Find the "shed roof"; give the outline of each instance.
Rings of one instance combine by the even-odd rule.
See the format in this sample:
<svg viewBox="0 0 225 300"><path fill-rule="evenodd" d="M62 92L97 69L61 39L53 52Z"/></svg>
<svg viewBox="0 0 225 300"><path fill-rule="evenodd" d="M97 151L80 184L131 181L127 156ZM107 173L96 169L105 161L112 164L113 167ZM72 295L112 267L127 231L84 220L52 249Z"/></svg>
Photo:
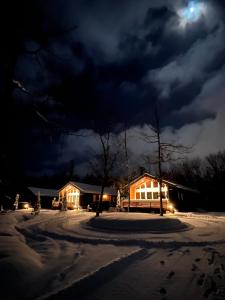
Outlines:
<svg viewBox="0 0 225 300"><path fill-rule="evenodd" d="M68 183L62 188L60 190L62 189L69 184L73 185L74 186L80 190L81 192L85 193L100 194L101 192L101 186L94 185L83 183L71 181ZM109 195L117 195L117 190L115 188L109 187L105 187L103 192Z"/></svg>
<svg viewBox="0 0 225 300"><path fill-rule="evenodd" d="M56 197L58 196L58 191L54 189L48 189L44 188L36 187L29 186L28 188L36 197L38 194L38 192L40 192L40 196Z"/></svg>

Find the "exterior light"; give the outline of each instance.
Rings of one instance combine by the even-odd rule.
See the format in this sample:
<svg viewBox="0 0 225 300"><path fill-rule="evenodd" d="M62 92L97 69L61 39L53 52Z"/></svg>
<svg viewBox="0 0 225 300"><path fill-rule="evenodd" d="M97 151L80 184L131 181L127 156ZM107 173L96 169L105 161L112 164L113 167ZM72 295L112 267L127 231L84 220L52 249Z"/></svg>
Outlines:
<svg viewBox="0 0 225 300"><path fill-rule="evenodd" d="M171 204L168 205L170 206L168 206L170 210L173 210L174 208L175 207Z"/></svg>

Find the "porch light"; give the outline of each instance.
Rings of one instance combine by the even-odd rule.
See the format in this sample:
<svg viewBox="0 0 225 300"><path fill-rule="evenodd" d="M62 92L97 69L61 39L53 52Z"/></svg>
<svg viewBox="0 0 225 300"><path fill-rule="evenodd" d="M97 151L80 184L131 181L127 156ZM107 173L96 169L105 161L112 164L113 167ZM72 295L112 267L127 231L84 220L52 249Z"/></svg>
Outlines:
<svg viewBox="0 0 225 300"><path fill-rule="evenodd" d="M170 203L168 207L170 210L173 210L174 208L173 204Z"/></svg>

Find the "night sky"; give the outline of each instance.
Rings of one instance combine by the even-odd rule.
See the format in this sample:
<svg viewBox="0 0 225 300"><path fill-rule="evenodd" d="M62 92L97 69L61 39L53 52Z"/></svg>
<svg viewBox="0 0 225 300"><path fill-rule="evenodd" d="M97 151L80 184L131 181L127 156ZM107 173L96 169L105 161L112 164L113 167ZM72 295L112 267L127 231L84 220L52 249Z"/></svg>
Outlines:
<svg viewBox="0 0 225 300"><path fill-rule="evenodd" d="M16 3L12 13L13 1L8 1L8 6L1 12L9 17L4 26L5 34L2 38L6 51L13 50L12 95L16 109L16 117L11 121L16 123L16 145L19 145L18 155L23 171L29 174L51 174L64 168L70 161L74 160L75 170L81 174L86 172L89 159L100 148L96 132L103 133L109 129L116 135L122 135L127 128L129 150L138 156L149 151L149 146L137 137L138 132L150 130L147 124L153 123L153 108L156 102L159 109L163 136L168 140L176 140L183 144L194 146L191 157L207 155L225 149L225 5L224 1L140 0L125 0L121 1L109 0L26 0ZM4 89L9 76L5 70L1 65L1 89ZM0 63L4 65L4 57Z"/></svg>

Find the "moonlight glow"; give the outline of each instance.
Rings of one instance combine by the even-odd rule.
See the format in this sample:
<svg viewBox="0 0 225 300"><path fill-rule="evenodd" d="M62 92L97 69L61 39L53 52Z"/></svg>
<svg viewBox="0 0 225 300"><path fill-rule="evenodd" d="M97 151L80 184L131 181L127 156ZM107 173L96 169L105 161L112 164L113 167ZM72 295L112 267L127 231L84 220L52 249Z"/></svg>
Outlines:
<svg viewBox="0 0 225 300"><path fill-rule="evenodd" d="M179 14L181 18L181 23L183 26L187 24L188 23L192 23L197 21L205 12L205 5L202 3L195 1L190 1L186 7L180 10Z"/></svg>

